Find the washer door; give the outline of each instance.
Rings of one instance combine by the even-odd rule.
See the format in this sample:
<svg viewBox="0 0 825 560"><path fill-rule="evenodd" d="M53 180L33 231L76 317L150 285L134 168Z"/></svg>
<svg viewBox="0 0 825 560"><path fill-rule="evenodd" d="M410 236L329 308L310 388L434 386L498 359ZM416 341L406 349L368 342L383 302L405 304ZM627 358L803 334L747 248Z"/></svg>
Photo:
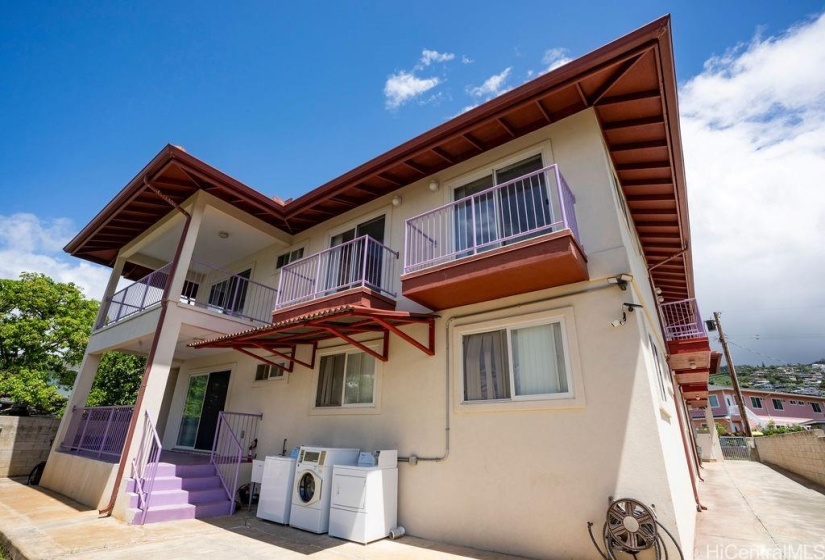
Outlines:
<svg viewBox="0 0 825 560"><path fill-rule="evenodd" d="M322 493L322 479L311 471L304 471L299 473L296 477L294 492L294 502L303 505L310 505L319 501Z"/></svg>

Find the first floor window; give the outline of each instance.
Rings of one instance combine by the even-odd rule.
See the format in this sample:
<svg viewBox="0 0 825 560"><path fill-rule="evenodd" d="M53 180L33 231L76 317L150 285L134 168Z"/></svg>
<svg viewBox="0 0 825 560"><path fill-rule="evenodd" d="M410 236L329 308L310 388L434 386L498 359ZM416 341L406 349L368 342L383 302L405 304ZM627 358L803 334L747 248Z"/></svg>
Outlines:
<svg viewBox="0 0 825 560"><path fill-rule="evenodd" d="M813 412L817 413L821 413L822 411L821 405L819 403L811 402L811 407L812 405Z"/></svg>
<svg viewBox="0 0 825 560"><path fill-rule="evenodd" d="M263 381L273 379L283 378L284 374L284 370L271 364L262 363L257 365L255 376L255 381Z"/></svg>
<svg viewBox="0 0 825 560"><path fill-rule="evenodd" d="M780 399L772 399L772 403L775 410L784 410L784 405L782 400Z"/></svg>
<svg viewBox="0 0 825 560"><path fill-rule="evenodd" d="M712 408L718 408L719 406L718 397L714 395L709 395L709 403Z"/></svg>
<svg viewBox="0 0 825 560"><path fill-rule="evenodd" d="M321 357L318 383L315 406L320 407L361 406L374 404L375 376L375 358L363 352L353 352L329 355Z"/></svg>
<svg viewBox="0 0 825 560"><path fill-rule="evenodd" d="M762 403L762 399L758 397L750 397L751 403L754 408L759 409L763 408Z"/></svg>
<svg viewBox="0 0 825 560"><path fill-rule="evenodd" d="M558 322L522 327L512 327L485 332L464 335L462 341L463 355L464 401L506 400L569 393L569 375L564 352L562 322Z"/></svg>

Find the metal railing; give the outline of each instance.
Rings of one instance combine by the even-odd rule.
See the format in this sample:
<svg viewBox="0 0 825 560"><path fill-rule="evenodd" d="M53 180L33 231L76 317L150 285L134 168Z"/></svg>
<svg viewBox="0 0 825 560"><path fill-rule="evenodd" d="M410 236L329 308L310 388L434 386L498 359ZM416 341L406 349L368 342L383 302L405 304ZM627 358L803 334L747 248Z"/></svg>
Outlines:
<svg viewBox="0 0 825 560"><path fill-rule="evenodd" d="M102 304L106 309L95 328L99 329L160 303L168 280L171 267L171 262L147 275L134 283L106 298Z"/></svg>
<svg viewBox="0 0 825 560"><path fill-rule="evenodd" d="M117 460L121 455L133 412L133 406L105 406L101 407L73 407L72 415L66 435L60 446L61 451L111 460Z"/></svg>
<svg viewBox="0 0 825 560"><path fill-rule="evenodd" d="M241 462L245 452L250 460L257 446L257 430L262 414L253 414L239 413L220 411L210 459L210 461L216 470L229 499L229 514L234 513L234 499Z"/></svg>
<svg viewBox="0 0 825 560"><path fill-rule="evenodd" d="M411 218L406 221L404 274L413 272L541 235L569 228L576 240L580 239L574 210L575 198L556 164L509 181Z"/></svg>
<svg viewBox="0 0 825 560"><path fill-rule="evenodd" d="M277 291L270 287L193 257L190 269L186 275L182 293L178 295L178 300L182 303L203 308L213 312L244 318L263 323L270 322L276 299ZM117 322L160 303L170 275L170 263L162 267L114 294L103 302L106 309L96 327L98 329Z"/></svg>
<svg viewBox="0 0 825 560"><path fill-rule="evenodd" d="M259 322L270 323L277 296L277 290L268 286L201 260L193 258L190 270L187 274L184 292L181 296L181 302L205 308L214 312L253 320Z"/></svg>
<svg viewBox="0 0 825 560"><path fill-rule="evenodd" d="M145 411L144 424L140 446L132 462L132 477L135 482L135 492L138 496L138 508L141 512L139 518L135 518L136 524L143 524L150 504L152 492L158 468L162 447L160 439L148 411Z"/></svg>
<svg viewBox="0 0 825 560"><path fill-rule="evenodd" d="M663 317L665 324L665 335L668 340L695 338L706 337L706 332L699 311L698 306L694 298L690 298L684 300L662 304L661 307Z"/></svg>
<svg viewBox="0 0 825 560"><path fill-rule="evenodd" d="M330 248L305 258L293 262L283 267L280 274L276 309L314 300L341 291L357 287L366 287L394 298L397 294L391 290L395 268L394 263L399 257L399 253L366 235Z"/></svg>

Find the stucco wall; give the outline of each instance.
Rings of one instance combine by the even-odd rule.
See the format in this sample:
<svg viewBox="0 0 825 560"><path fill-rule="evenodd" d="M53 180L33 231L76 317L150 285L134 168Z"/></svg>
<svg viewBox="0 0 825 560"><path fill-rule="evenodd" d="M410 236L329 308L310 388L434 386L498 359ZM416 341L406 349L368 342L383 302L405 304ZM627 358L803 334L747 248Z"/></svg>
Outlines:
<svg viewBox="0 0 825 560"><path fill-rule="evenodd" d="M53 440L57 431L59 420L52 418L0 416L0 477L27 476L36 465L47 458Z"/></svg>
<svg viewBox="0 0 825 560"><path fill-rule="evenodd" d="M101 509L107 505L111 494L117 464L94 460L56 451L50 455L40 485L64 495L91 508Z"/></svg>
<svg viewBox="0 0 825 560"><path fill-rule="evenodd" d="M825 486L825 432L821 430L811 430L786 434L758 437L754 439L761 461L765 463L772 464L785 469L820 485Z"/></svg>

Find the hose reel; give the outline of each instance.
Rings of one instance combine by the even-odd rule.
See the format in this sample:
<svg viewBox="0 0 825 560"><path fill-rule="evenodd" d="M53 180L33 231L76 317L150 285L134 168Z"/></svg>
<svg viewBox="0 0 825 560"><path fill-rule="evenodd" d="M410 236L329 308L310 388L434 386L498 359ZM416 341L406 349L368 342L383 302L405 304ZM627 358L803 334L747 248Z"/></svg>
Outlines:
<svg viewBox="0 0 825 560"><path fill-rule="evenodd" d="M630 498L614 499L611 496L606 514L606 519L603 527L602 536L606 552L602 551L596 541L592 530L593 522L587 522L591 540L601 555L606 560L616 560L615 552L621 552L631 554L635 558L637 554L646 550L653 549L656 560L660 560L663 556L667 560L668 556L667 548L659 532L660 528L665 532L676 547L682 560L684 559L681 549L673 536L656 518L653 506L649 507L637 500Z"/></svg>

